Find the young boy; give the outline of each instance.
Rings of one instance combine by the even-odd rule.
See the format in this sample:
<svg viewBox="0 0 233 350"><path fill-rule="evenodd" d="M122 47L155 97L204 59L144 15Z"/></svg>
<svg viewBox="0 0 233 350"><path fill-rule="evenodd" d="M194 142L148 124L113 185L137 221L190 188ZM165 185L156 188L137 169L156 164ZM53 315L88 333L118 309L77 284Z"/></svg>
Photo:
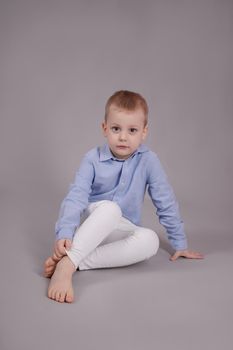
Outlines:
<svg viewBox="0 0 233 350"><path fill-rule="evenodd" d="M187 249L187 241L176 198L157 155L142 143L146 138L148 130L148 107L144 98L138 93L123 90L117 92L108 99L105 109L105 119L102 125L104 135L107 139L107 143L103 146L94 148L85 155L78 170L74 181L61 205L59 218L56 224L56 239L53 255L46 260L44 267L44 273L46 277L52 277L48 290L48 297L59 302L72 302L74 298L72 283L72 275L77 269L82 270L126 266L147 259L156 254L159 246L159 240L157 234L153 231L140 225L141 210L146 188L156 208L160 223L166 228L168 238L175 252L169 259L174 262L178 257L199 259L204 258L202 254Z"/></svg>

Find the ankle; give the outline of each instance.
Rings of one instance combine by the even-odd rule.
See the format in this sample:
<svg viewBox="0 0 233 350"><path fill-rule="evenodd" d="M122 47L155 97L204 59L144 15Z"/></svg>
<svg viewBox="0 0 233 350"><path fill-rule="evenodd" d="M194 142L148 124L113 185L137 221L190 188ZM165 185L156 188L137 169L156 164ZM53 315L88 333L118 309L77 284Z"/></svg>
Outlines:
<svg viewBox="0 0 233 350"><path fill-rule="evenodd" d="M76 267L75 266L71 260L68 256L64 256L58 264L60 266L68 272L70 273L74 273L76 271Z"/></svg>

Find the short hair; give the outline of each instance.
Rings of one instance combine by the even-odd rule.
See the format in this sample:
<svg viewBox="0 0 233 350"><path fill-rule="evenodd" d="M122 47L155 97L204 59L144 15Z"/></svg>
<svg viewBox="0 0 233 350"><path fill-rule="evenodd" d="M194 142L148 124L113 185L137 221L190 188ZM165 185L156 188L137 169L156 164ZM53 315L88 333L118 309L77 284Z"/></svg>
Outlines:
<svg viewBox="0 0 233 350"><path fill-rule="evenodd" d="M120 91L116 91L112 96L111 95L107 101L105 108L105 122L107 122L107 118L109 113L110 107L114 105L115 107L129 111L134 111L140 107L143 111L145 115L145 119L144 126L146 126L148 122L148 113L149 111L147 103L143 96L142 96L138 93L126 90L118 90Z"/></svg>

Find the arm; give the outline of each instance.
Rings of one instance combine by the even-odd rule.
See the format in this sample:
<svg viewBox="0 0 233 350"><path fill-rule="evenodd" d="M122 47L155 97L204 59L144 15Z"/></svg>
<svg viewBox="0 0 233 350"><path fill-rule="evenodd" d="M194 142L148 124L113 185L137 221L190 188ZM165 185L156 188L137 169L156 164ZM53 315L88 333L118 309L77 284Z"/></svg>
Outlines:
<svg viewBox="0 0 233 350"><path fill-rule="evenodd" d="M68 193L62 202L60 208L59 217L55 225L56 240L67 239L72 240L75 230L79 226L80 222L80 216L86 208L88 204L88 200L91 189L92 184L94 177L94 168L90 158L86 155L83 159L81 163L79 168L76 173L74 183L71 184Z"/></svg>
<svg viewBox="0 0 233 350"><path fill-rule="evenodd" d="M179 207L172 188L169 182L166 174L161 164L159 159L156 154L153 154L150 161L148 172L148 192L155 207L156 207L157 211L156 213L159 219L160 224L162 224L166 229L168 238L172 247L176 250L182 250L187 249L187 239L184 230L184 224L180 216Z"/></svg>
<svg viewBox="0 0 233 350"><path fill-rule="evenodd" d="M149 168L148 181L148 192L151 198L154 205L157 209L157 214L159 218L159 221L166 229L169 241L175 252L170 258L171 261L175 261L177 258L182 257L198 259L202 259L203 255L197 252L187 250L187 240L184 229L184 224L182 220L180 215L178 203L172 188L169 182L166 174L156 154L153 154L150 164Z"/></svg>

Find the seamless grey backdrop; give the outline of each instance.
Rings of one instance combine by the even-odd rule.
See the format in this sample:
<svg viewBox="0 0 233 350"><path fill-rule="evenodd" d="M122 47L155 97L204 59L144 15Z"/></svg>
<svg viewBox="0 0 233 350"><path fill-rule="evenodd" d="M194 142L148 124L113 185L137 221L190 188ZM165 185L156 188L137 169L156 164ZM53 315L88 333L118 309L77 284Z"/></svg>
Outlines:
<svg viewBox="0 0 233 350"><path fill-rule="evenodd" d="M233 173L232 157L233 103L233 48L232 44L233 26L233 2L229 0L176 1L168 0L147 1L119 0L102 1L48 0L0 0L1 71L1 124L0 133L1 175L0 180L1 208L1 274L6 280L1 288L1 319L2 350L8 349L35 346L32 339L23 337L29 330L38 340L37 325L31 319L46 319L44 307L52 307L51 315L59 309L66 312L63 306L55 304L45 298L47 281L41 277L41 268L43 261L51 251L54 235L54 224L57 219L59 207L84 153L91 148L104 142L100 128L107 98L117 89L127 89L139 92L147 99L150 110L149 119L150 131L147 143L160 157L178 199L187 234L193 248L207 254L232 253L232 241L233 187L231 182ZM167 249L165 235L154 214L154 209L146 197L143 217L144 223L161 231L162 247ZM143 344L136 338L126 338L111 345L112 349L140 348ZM228 313L226 323L220 330L228 342L230 335L226 330L233 313ZM94 348L91 340L85 344L85 328L79 336L85 349ZM165 336L160 339L160 350L171 345ZM139 339L153 339L153 322L148 326L151 331ZM99 272L87 272L84 278L101 278ZM54 338L61 329L55 325L52 331ZM88 322L89 332L94 331L96 325ZM75 321L76 317L74 310L67 317ZM85 315L86 306L75 311ZM229 254L222 271L232 260ZM217 340L209 344L210 338L206 337L206 344L217 345ZM59 338L56 349L63 344L63 338ZM226 298L226 309L233 304ZM100 271L108 276L114 271ZM30 304L34 315L29 312ZM14 337L9 336L13 329Z"/></svg>

